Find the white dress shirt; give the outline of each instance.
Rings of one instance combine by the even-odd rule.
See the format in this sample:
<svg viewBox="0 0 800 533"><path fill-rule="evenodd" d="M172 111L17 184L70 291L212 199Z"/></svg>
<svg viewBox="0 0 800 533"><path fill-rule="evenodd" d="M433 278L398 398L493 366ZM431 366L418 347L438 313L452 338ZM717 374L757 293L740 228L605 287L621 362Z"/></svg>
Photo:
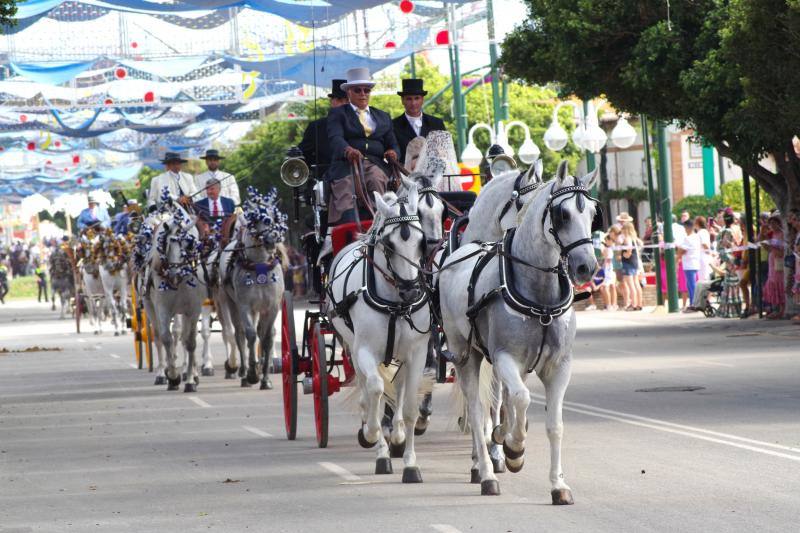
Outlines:
<svg viewBox="0 0 800 533"><path fill-rule="evenodd" d="M168 171L153 178L150 185L147 205L150 206L159 204L162 190L166 186L173 200L177 200L182 195L189 196L193 196L197 191L194 179L190 174L182 172L176 173Z"/></svg>
<svg viewBox="0 0 800 533"><path fill-rule="evenodd" d="M195 180L198 193L197 200L207 197L205 190L207 181L212 178L216 178L220 183L220 196L230 198L238 205L240 202L240 194L238 185L234 176L228 173L221 171L211 171L209 170L195 176Z"/></svg>
<svg viewBox="0 0 800 533"><path fill-rule="evenodd" d="M372 116L369 106L365 109L366 113L366 121L370 128L374 133L376 125L375 119ZM358 117L359 115L359 108L351 103L350 105Z"/></svg>
<svg viewBox="0 0 800 533"><path fill-rule="evenodd" d="M423 122L423 118L421 114L419 117L412 117L406 113L405 116L417 136L420 136Z"/></svg>

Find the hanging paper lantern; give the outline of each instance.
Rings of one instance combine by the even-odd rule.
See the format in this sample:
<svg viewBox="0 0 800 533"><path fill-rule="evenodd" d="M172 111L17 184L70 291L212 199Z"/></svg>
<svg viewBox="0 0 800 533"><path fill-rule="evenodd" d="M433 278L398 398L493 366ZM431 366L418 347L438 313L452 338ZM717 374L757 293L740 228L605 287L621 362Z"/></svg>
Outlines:
<svg viewBox="0 0 800 533"><path fill-rule="evenodd" d="M27 149L33 151L31 150L35 150L36 146L37 145L33 142L28 142L27 145Z"/></svg>
<svg viewBox="0 0 800 533"><path fill-rule="evenodd" d="M123 68L120 67L115 70L115 77L118 79L124 79L127 75L127 70Z"/></svg>
<svg viewBox="0 0 800 533"><path fill-rule="evenodd" d="M293 113L291 112L287 114L287 118L288 118L292 119L296 117L297 116Z"/></svg>
<svg viewBox="0 0 800 533"><path fill-rule="evenodd" d="M4 147L0 146L0 152L4 151L5 149Z"/></svg>
<svg viewBox="0 0 800 533"><path fill-rule="evenodd" d="M130 46L135 49L138 48L138 44L135 40L134 42L131 42Z"/></svg>
<svg viewBox="0 0 800 533"><path fill-rule="evenodd" d="M107 98L104 100L104 104L107 105L112 105L113 103L113 99L109 98Z"/></svg>
<svg viewBox="0 0 800 533"><path fill-rule="evenodd" d="M413 12L415 7L413 2L409 0L402 0L399 5L401 12L405 14L409 14Z"/></svg>
<svg viewBox="0 0 800 533"><path fill-rule="evenodd" d="M300 87L297 92L297 95L300 96L305 96L305 92L303 87Z"/></svg>
<svg viewBox="0 0 800 533"><path fill-rule="evenodd" d="M23 114L19 116L19 118L20 122L24 123L27 122L28 118L27 115Z"/></svg>
<svg viewBox="0 0 800 533"><path fill-rule="evenodd" d="M155 96L153 91L149 91L144 94L144 102L145 102L149 103L154 102Z"/></svg>
<svg viewBox="0 0 800 533"><path fill-rule="evenodd" d="M56 148L61 147L61 142L59 141L55 141L54 145L55 145Z"/></svg>
<svg viewBox="0 0 800 533"><path fill-rule="evenodd" d="M385 43L385 48L391 48L393 49L397 47L396 43L395 42L390 40Z"/></svg>
<svg viewBox="0 0 800 533"><path fill-rule="evenodd" d="M63 169L65 173L69 172L69 169L67 168L65 168Z"/></svg>
<svg viewBox="0 0 800 533"><path fill-rule="evenodd" d="M441 30L436 34L435 41L437 45L450 45L450 38L448 30Z"/></svg>
<svg viewBox="0 0 800 533"><path fill-rule="evenodd" d="M74 155L72 159L73 163L75 164L79 164L80 162L80 156L78 155Z"/></svg>
<svg viewBox="0 0 800 533"><path fill-rule="evenodd" d="M79 178L81 177L77 178L76 182L79 186L80 185L83 183L83 178Z"/></svg>
<svg viewBox="0 0 800 533"><path fill-rule="evenodd" d="M52 165L52 161L51 160L47 160L46 163L46 165Z"/></svg>

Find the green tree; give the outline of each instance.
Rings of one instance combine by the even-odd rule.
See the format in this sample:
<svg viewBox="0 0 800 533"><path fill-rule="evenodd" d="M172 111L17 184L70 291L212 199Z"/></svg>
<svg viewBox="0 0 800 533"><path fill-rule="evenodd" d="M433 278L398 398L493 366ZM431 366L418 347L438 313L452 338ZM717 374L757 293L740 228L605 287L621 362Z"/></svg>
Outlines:
<svg viewBox="0 0 800 533"><path fill-rule="evenodd" d="M722 200L725 206L729 206L737 211L744 211L744 191L743 180L735 180L724 183L721 187L721 192ZM759 206L762 212L775 209L775 204L770 197L761 189L759 197ZM750 184L751 194L751 198L755 199L756 195L756 184L751 181Z"/></svg>
<svg viewBox="0 0 800 533"><path fill-rule="evenodd" d="M800 2L793 0L703 0L671 3L636 0L527 0L530 19L510 34L503 44L502 61L507 73L515 78L542 84L558 81L562 93L587 98L604 94L617 109L666 121L677 120L694 128L696 133L751 174L783 210L800 205L800 162L791 144L800 118L800 100L794 96L800 79ZM759 164L765 156L771 156L777 167L776 173Z"/></svg>
<svg viewBox="0 0 800 533"><path fill-rule="evenodd" d="M16 20L14 17L17 12L16 0L0 0L0 24L5 25L16 25Z"/></svg>

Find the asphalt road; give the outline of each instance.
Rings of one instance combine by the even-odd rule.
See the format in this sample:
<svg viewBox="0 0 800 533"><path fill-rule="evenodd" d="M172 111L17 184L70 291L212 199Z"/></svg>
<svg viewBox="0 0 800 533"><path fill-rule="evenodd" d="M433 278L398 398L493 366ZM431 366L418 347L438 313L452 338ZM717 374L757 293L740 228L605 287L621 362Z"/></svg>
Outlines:
<svg viewBox="0 0 800 533"><path fill-rule="evenodd" d="M536 401L531 407L526 463L521 474L500 474L501 496L481 498L479 486L469 484L470 450L468 436L457 433L449 405L452 385L436 386L435 413L428 433L418 441L417 452L424 479L421 485L401 485L402 462L396 459L394 476L374 476L374 452L358 448L355 437L358 422L354 402L341 392L331 398L330 447L315 447L311 398L301 396L298 441L285 440L279 380L275 390L241 389L238 382L223 380L220 339L215 339L217 376L204 379L195 395L152 386L153 375L133 368L132 336L75 334L71 320L61 321L42 304L16 302L0 307L0 349L61 348L57 351L0 353L0 532L45 531L156 531L373 532L702 531L795 531L800 517L800 364L800 327L783 322L725 320L637 313L581 312L572 383L567 394L563 463L576 503L570 507L551 507L547 474L549 452L543 426L542 387L534 377L528 380ZM694 391L639 392L660 387L703 387Z"/></svg>

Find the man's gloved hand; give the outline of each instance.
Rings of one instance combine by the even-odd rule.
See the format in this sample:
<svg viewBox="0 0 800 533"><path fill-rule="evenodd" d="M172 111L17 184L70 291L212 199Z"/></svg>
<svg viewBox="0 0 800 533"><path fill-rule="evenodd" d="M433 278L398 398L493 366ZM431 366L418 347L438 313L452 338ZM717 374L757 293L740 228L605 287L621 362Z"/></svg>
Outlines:
<svg viewBox="0 0 800 533"><path fill-rule="evenodd" d="M386 160L396 162L398 159L397 153L393 150L389 149L385 151L384 156Z"/></svg>
<svg viewBox="0 0 800 533"><path fill-rule="evenodd" d="M181 205L185 208L187 208L192 205L192 201L190 197L184 195L179 197L178 202Z"/></svg>
<svg viewBox="0 0 800 533"><path fill-rule="evenodd" d="M350 163L355 164L359 162L363 157L360 151L352 147L349 146L345 148L345 157Z"/></svg>

